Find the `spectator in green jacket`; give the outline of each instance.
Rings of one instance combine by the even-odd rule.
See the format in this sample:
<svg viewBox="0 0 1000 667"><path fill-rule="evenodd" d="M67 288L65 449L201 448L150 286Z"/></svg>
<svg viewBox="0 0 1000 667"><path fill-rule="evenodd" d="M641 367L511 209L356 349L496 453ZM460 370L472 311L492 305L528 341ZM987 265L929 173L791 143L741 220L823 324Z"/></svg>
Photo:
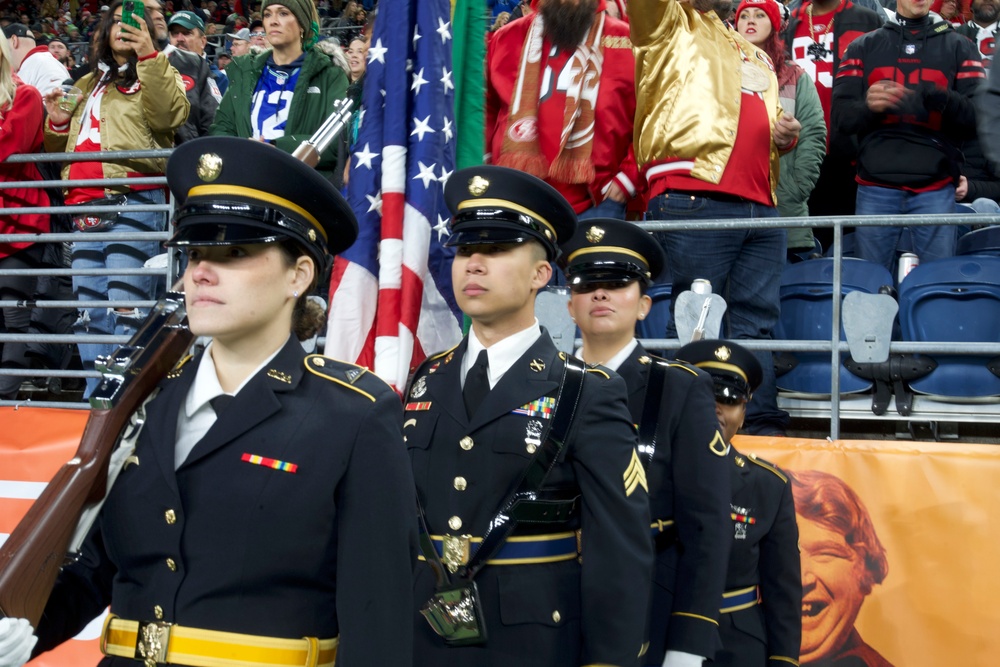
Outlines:
<svg viewBox="0 0 1000 667"><path fill-rule="evenodd" d="M812 80L799 65L787 58L786 48L780 33L788 19L783 18L785 10L774 0L743 0L737 9L736 26L741 35L771 58L779 85L779 98L785 112L797 118L802 125L796 146L780 157L780 174L777 189L777 207L781 216L809 216L808 201L819 176L821 166L826 150L826 129L821 102ZM812 229L807 226L787 229L787 247L789 254L802 252L814 247Z"/></svg>
<svg viewBox="0 0 1000 667"><path fill-rule="evenodd" d="M315 5L309 0L265 0L263 6L263 22L272 49L261 54L236 57L227 68L230 84L217 112L210 134L243 137L270 143L290 154L320 126L332 110L334 101L345 96L349 84L346 72L335 64L329 56L316 47L319 31ZM336 151L334 147L324 153L317 168L329 177L333 175L336 165Z"/></svg>

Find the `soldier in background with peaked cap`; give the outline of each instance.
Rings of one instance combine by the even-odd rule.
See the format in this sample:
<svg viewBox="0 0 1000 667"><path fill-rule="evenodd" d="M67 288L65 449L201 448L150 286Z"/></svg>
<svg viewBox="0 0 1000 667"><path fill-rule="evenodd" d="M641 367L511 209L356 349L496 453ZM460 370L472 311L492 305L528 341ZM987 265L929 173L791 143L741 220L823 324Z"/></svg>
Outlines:
<svg viewBox="0 0 1000 667"><path fill-rule="evenodd" d="M649 621L649 650L640 664L673 667L700 665L703 659L713 657L719 645L717 618L725 572L730 482L725 467L725 447L715 418L711 382L707 375L685 364L666 361L649 353L635 338L636 321L646 318L652 304L646 288L661 274L665 264L664 251L649 234L630 222L600 218L588 220L563 247L563 263L571 293L569 310L580 329L584 344L577 354L587 363L599 363L617 372L626 382L631 419L639 428L639 454L648 474L652 523L650 529L656 553Z"/></svg>
<svg viewBox="0 0 1000 667"><path fill-rule="evenodd" d="M802 588L798 533L791 485L783 471L753 454L746 456L730 446L727 460L732 485L730 552L725 594L721 602L720 630L723 647L717 654L713 664L731 667L785 667L798 664L802 623ZM685 345L677 353L678 357L708 372L713 379L717 413L724 438L728 444L742 425L747 403L762 381L763 371L755 355L745 348L731 341L703 340Z"/></svg>

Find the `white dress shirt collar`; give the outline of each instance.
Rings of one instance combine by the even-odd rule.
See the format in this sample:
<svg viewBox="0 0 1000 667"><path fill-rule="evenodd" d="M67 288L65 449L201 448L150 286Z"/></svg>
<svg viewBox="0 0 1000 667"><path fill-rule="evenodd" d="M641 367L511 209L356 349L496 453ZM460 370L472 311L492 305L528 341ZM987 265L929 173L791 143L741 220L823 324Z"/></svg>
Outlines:
<svg viewBox="0 0 1000 667"><path fill-rule="evenodd" d="M488 374L491 390L496 385L507 371L535 342L541 335L541 329L538 320L535 318L533 325L498 342L487 348L479 341L475 334L474 328L469 329L467 350L462 361L462 385L464 389L465 378L478 357L481 350L486 349L489 362L489 370Z"/></svg>
<svg viewBox="0 0 1000 667"><path fill-rule="evenodd" d="M598 362L603 366L613 371L617 372L622 363L629 358L639 343L636 338L632 338L630 342L626 345L606 362ZM583 359L582 352L582 348L578 348L575 353L578 358Z"/></svg>

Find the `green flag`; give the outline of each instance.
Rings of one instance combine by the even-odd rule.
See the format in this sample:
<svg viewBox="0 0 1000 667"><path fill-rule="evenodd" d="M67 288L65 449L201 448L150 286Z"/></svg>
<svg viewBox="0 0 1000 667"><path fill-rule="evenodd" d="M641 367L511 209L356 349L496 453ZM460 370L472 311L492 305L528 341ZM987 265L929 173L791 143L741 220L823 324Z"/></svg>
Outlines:
<svg viewBox="0 0 1000 667"><path fill-rule="evenodd" d="M489 19L489 14L486 3L481 0L453 0L453 76L455 84L455 116L457 141L456 168L460 169L481 164L483 160L484 147L485 97L485 75L486 35Z"/></svg>

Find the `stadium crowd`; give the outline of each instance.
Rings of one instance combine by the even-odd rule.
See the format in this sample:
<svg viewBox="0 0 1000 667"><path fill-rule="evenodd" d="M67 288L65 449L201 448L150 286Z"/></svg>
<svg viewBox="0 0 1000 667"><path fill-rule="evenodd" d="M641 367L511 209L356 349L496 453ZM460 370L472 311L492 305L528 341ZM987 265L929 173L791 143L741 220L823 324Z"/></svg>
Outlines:
<svg viewBox="0 0 1000 667"><path fill-rule="evenodd" d="M0 618L0 665L18 665L74 635L110 604L100 646L110 664L469 665L666 667L890 664L853 626L863 601L888 573L886 556L860 498L829 474L793 476L730 447L735 432L784 436L771 353L738 342L771 339L778 321L781 270L826 248L809 230L773 227L646 232L632 223L822 215L896 215L1000 210L995 146L981 144L977 119L997 29L998 0L957 3L898 0L891 9L866 0L806 0L789 7L765 0L532 0L485 3L485 164L456 171L444 185L455 301L471 325L456 348L428 352L399 397L372 372L301 349L324 321L310 297L358 234L356 216L342 195L362 115L310 165L289 156L322 124L338 99L362 99L374 2L263 0L257 5L121 0L69 9L47 2L10 6L0 39L0 157L45 150L86 154L62 166L65 192L3 190L2 206L103 205L112 212L3 218L5 232L72 231L78 239L55 257L28 243L0 246L2 268L71 266L82 271L68 283L0 278L0 299L69 295L91 303L55 324L4 310L4 329L128 335L145 314L129 302L151 300L166 287L144 274L98 275L85 269L141 269L161 251L157 242L101 240L107 230L170 232L166 246L182 253L190 332L213 340L166 376L119 448L128 456L75 561L63 568L41 619ZM705 279L728 304L720 338L691 342L669 361L646 352L634 332L651 311L653 284L672 284L676 310L663 335L679 335L682 296ZM584 343L574 356L559 351L535 317L535 295L551 282L563 282ZM902 227L859 228L855 255L894 269ZM953 226L912 226L907 247L926 261L955 254L959 231ZM4 346L4 367L67 363L22 346ZM105 151L175 149L171 158L102 159ZM41 180L37 167L9 164L0 173L4 180ZM174 221L148 207L167 201L161 175L178 202ZM86 369L107 348L79 345ZM0 398L17 396L19 386L2 386Z"/></svg>

